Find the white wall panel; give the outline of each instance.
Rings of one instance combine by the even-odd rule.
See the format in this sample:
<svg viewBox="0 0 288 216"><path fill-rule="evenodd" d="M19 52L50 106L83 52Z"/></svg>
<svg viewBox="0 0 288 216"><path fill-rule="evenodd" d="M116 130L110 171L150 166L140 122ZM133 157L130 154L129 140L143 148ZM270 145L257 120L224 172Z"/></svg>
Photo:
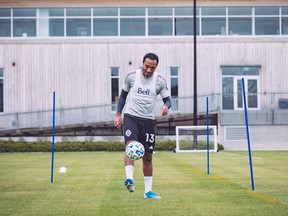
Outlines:
<svg viewBox="0 0 288 216"><path fill-rule="evenodd" d="M193 39L171 39L162 40L154 39L144 40L130 39L128 44L126 40L110 42L97 41L63 40L63 44L52 40L37 44L37 40L29 40L34 43L0 43L0 50L1 56L0 67L4 67L5 79L5 112L13 112L50 109L52 105L52 91L56 90L57 102L58 107L70 107L110 103L110 67L119 67L120 75L120 87L128 72L142 65L143 55L148 52L154 52L158 54L160 59L157 71L166 78L168 85L170 85L170 66L179 66L179 97L193 96ZM219 39L199 38L197 45L197 79L198 95L216 94L221 93L221 65L261 65L260 75L261 93L287 92L288 48L288 41L267 40L257 41L245 39L225 40ZM12 66L13 61L16 65Z"/></svg>

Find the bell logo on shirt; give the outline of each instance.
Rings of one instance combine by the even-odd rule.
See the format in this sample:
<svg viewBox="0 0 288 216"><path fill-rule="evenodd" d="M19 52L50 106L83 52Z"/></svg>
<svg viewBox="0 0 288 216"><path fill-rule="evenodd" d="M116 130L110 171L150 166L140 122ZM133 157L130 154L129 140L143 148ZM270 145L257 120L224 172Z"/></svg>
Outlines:
<svg viewBox="0 0 288 216"><path fill-rule="evenodd" d="M150 89L144 90L141 89L143 88L138 88L138 92L137 90L138 94L147 95L151 94L150 93Z"/></svg>

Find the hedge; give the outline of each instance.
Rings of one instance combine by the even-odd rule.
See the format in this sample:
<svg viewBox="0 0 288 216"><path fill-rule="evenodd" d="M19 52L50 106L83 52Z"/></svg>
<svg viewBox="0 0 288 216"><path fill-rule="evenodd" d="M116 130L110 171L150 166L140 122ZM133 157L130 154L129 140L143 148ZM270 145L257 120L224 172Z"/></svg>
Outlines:
<svg viewBox="0 0 288 216"><path fill-rule="evenodd" d="M110 141L85 141L81 142L80 141L76 142L59 142L55 143L55 152L65 152L86 151L124 151L125 149L123 142ZM27 152L51 152L51 142L47 142L41 141L37 142L15 141L10 140L8 141L0 140L0 153ZM169 141L161 141L157 142L155 147L155 151L173 151L176 145L175 141L167 140ZM222 150L224 149L222 145L218 144L218 149ZM200 143L199 145L205 145Z"/></svg>

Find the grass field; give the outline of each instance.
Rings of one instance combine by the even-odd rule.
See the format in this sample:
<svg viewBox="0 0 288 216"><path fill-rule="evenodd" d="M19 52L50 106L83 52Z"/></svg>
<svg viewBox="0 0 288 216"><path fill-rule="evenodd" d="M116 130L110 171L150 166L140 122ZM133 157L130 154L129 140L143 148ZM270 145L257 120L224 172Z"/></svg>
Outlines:
<svg viewBox="0 0 288 216"><path fill-rule="evenodd" d="M253 215L275 215L280 216L288 215L288 151L256 151L252 153L255 185L255 191L251 192L251 185L248 152L232 152L222 151L210 154L210 175L208 176L206 170L206 153L187 153L157 152L154 156L154 173L153 188L156 193L162 196L162 200L148 200L143 198L144 183L141 169L143 165L138 160L135 165L135 192L129 194L122 184L125 179L123 163L123 152L117 152L55 153L55 161L54 184L50 185L51 153L11 153L0 154L0 215L38 215L78 215L108 215L190 215L219 215L223 216L228 215ZM57 173L61 166L67 167L67 173Z"/></svg>

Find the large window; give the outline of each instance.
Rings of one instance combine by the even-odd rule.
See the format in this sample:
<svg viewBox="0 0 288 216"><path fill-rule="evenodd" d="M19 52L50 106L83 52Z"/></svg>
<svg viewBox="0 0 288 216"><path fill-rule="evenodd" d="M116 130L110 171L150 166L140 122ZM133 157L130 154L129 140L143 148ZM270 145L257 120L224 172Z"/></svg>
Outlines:
<svg viewBox="0 0 288 216"><path fill-rule="evenodd" d="M104 37L108 36L113 37L121 37L132 36L136 37L145 36L170 36L174 37L183 36L187 36L191 37L194 33L194 7L185 7L96 7L92 8L86 7L50 8L0 8L0 37ZM247 36L270 35L275 36L288 34L288 6L229 6L213 7L204 6L196 8L196 34L202 36Z"/></svg>
<svg viewBox="0 0 288 216"><path fill-rule="evenodd" d="M281 22L282 33L283 35L287 35L288 33L288 7L282 7L281 9L281 13L282 17Z"/></svg>
<svg viewBox="0 0 288 216"><path fill-rule="evenodd" d="M258 35L279 35L280 33L279 14L279 7L256 7L255 10L255 34Z"/></svg>
<svg viewBox="0 0 288 216"><path fill-rule="evenodd" d="M252 35L252 7L229 7L228 10L228 34L231 35Z"/></svg>
<svg viewBox="0 0 288 216"><path fill-rule="evenodd" d="M156 7L158 8L148 8L148 35L153 36L162 36L160 35L171 36L173 33L173 25L172 20L173 22L172 15L172 8L162 8Z"/></svg>
<svg viewBox="0 0 288 216"><path fill-rule="evenodd" d="M119 67L111 67L111 97L112 111L116 111L116 106L118 101L119 93Z"/></svg>
<svg viewBox="0 0 288 216"><path fill-rule="evenodd" d="M120 8L120 35L123 36L145 36L145 8Z"/></svg>
<svg viewBox="0 0 288 216"><path fill-rule="evenodd" d="M174 28L175 36L188 35L194 35L194 9L191 7L179 7L175 8ZM199 34L199 10L197 7L196 14L196 32L198 36Z"/></svg>
<svg viewBox="0 0 288 216"><path fill-rule="evenodd" d="M67 20L66 21L66 35L69 36L91 36L91 9L89 8L67 8L66 11Z"/></svg>
<svg viewBox="0 0 288 216"><path fill-rule="evenodd" d="M202 10L202 35L222 35L226 34L226 8L224 7L203 7Z"/></svg>
<svg viewBox="0 0 288 216"><path fill-rule="evenodd" d="M0 113L3 112L4 112L4 75L3 68L0 68Z"/></svg>
<svg viewBox="0 0 288 216"><path fill-rule="evenodd" d="M259 90L259 78L260 66L223 66L222 69L222 110L232 110L243 109L243 101L242 78L244 78L244 82L246 95L247 99L247 107L250 109L260 109L259 98L260 97Z"/></svg>
<svg viewBox="0 0 288 216"><path fill-rule="evenodd" d="M39 35L42 36L52 36L50 37L64 36L64 9L58 8L45 8L43 9L39 9Z"/></svg>
<svg viewBox="0 0 288 216"><path fill-rule="evenodd" d="M96 36L117 36L118 34L118 9L116 8L94 8L93 11L93 35Z"/></svg>
<svg viewBox="0 0 288 216"><path fill-rule="evenodd" d="M13 17L14 15L13 24L13 36L16 37L31 37L36 36L36 9L28 9L16 8L18 9L13 9Z"/></svg>
<svg viewBox="0 0 288 216"><path fill-rule="evenodd" d="M0 37L10 37L11 35L11 9L1 9L0 7Z"/></svg>

